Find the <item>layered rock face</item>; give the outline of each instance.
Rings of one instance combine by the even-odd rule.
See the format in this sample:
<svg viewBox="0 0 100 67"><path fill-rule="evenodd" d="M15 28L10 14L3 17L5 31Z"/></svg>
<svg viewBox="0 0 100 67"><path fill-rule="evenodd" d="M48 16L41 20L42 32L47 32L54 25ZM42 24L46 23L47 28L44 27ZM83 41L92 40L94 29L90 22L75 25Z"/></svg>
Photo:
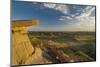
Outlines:
<svg viewBox="0 0 100 67"><path fill-rule="evenodd" d="M37 20L19 20L17 21L13 21L12 24L12 65L20 65L33 64L37 64L48 63L48 61L44 58L42 56L43 52L42 54L43 51L39 48L38 47L34 48L29 39L28 34L27 36L28 31L27 33L27 27L32 25L36 25L37 24Z"/></svg>
<svg viewBox="0 0 100 67"><path fill-rule="evenodd" d="M43 54L42 56L43 52L39 47L34 48L31 43L27 34L27 29L24 27L19 28L19 26L17 29L17 27L13 29L12 38L12 65L19 65L34 64L38 64L49 63L49 61L43 57L42 58Z"/></svg>
<svg viewBox="0 0 100 67"><path fill-rule="evenodd" d="M24 64L25 62L25 61L34 50L29 39L27 35L26 36L27 32L26 33L25 28L21 28L20 30L17 28L16 27L13 31L12 36L12 63L13 65ZM18 30L17 31L17 29L18 29ZM19 31L20 31L20 32L19 33Z"/></svg>

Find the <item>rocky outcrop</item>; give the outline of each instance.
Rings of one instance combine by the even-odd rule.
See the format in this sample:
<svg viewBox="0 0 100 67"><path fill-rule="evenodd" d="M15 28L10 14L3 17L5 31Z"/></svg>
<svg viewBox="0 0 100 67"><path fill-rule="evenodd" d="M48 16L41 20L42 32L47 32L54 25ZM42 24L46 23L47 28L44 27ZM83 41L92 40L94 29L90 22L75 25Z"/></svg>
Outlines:
<svg viewBox="0 0 100 67"><path fill-rule="evenodd" d="M22 28L15 28L13 29L12 38L12 65L18 65L33 64L37 64L50 63L50 61L49 61L43 57L42 58L43 50L42 52L41 48L37 47L34 48L32 44L29 39L28 34L27 36L27 31L25 30L28 30L24 27L20 27Z"/></svg>
<svg viewBox="0 0 100 67"><path fill-rule="evenodd" d="M16 65L20 65L33 64L39 64L46 63L50 63L48 60L43 57L42 58L43 51L38 47L34 47L30 41L30 40L27 34L28 32L27 31L27 27L32 25L36 25L38 22L38 20L15 20L17 21L12 21L12 66Z"/></svg>

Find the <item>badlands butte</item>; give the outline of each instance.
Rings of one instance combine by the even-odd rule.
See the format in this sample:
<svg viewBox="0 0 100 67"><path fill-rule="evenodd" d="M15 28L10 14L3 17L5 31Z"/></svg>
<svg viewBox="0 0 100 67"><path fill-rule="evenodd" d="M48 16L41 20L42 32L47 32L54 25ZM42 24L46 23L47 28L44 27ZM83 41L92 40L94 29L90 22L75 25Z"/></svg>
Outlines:
<svg viewBox="0 0 100 67"><path fill-rule="evenodd" d="M95 32L56 32L50 31L46 32L42 31L29 31L28 32L27 27L36 25L40 22L38 20L34 19L30 20L18 20L12 21L12 51L11 55L12 59L11 62L12 66L22 65L39 64L44 64L61 63L66 63L73 62L90 61L95 61L96 56L95 55Z"/></svg>

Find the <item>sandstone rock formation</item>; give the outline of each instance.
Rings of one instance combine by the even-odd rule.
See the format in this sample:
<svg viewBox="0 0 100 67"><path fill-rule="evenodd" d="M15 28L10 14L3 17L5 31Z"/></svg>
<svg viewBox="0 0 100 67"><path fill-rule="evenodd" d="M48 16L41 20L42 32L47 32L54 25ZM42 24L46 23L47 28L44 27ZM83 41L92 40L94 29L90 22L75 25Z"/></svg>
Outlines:
<svg viewBox="0 0 100 67"><path fill-rule="evenodd" d="M31 24L29 23L33 23L32 22L34 23L32 24L37 23L35 21L33 22L33 20L32 21L30 20L26 22L25 20L23 21L15 21L11 23L13 23L12 26L12 65L19 65L32 64L36 64L49 63L46 59L42 57L42 50L39 48L38 47L34 48L31 43L27 34L27 28L25 28Z"/></svg>

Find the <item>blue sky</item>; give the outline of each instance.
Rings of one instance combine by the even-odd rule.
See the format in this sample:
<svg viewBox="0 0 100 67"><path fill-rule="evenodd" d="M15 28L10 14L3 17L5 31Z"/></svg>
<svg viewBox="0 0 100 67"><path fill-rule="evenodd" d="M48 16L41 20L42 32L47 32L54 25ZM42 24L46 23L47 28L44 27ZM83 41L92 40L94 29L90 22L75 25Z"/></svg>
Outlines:
<svg viewBox="0 0 100 67"><path fill-rule="evenodd" d="M95 6L78 5L66 4L62 4L48 3L32 2L21 1L13 0L12 3L13 1L12 6L12 20L18 20L33 19L37 19L39 20L39 24L38 25L29 27L28 29L34 31L95 31Z"/></svg>

